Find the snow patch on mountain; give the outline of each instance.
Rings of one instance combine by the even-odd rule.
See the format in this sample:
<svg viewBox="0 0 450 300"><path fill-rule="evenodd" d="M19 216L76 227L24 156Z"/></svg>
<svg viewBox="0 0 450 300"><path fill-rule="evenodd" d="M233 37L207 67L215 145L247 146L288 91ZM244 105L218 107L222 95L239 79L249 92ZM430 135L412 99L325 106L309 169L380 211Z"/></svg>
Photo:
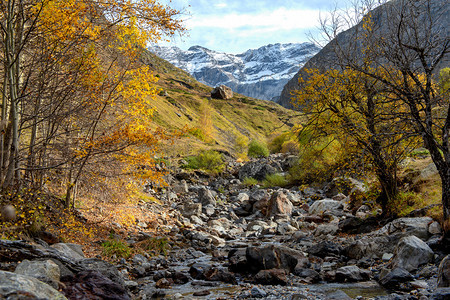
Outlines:
<svg viewBox="0 0 450 300"><path fill-rule="evenodd" d="M212 50L199 46L193 46L186 51L176 47L167 47L155 46L148 49L157 55L189 73L199 81L212 87L222 84L229 86L236 92L251 97L267 100L276 100L285 85L311 57L315 55L320 49L312 43L297 43L279 44L267 45L257 49L252 49L240 54L229 54Z"/></svg>

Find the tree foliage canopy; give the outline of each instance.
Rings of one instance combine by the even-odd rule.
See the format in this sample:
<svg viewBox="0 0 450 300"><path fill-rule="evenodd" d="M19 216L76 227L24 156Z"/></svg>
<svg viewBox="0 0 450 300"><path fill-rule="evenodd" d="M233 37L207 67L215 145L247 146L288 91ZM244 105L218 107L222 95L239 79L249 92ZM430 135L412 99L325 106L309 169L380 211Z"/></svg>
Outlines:
<svg viewBox="0 0 450 300"><path fill-rule="evenodd" d="M54 176L63 177L67 187L66 195L68 201L75 185L84 179L102 176L106 178L121 174L126 174L157 181L160 177L155 171L153 159L159 141L167 137L165 133L149 126L154 109L151 102L158 91L152 84L158 81L149 68L139 60L147 44L183 31L184 27L179 19L181 12L160 4L154 0L23 0L18 1L2 1L0 5L0 44L2 48L0 71L2 82L2 106L1 121L3 132L1 139L0 179L2 187L10 187L26 180L32 184L41 186Z"/></svg>

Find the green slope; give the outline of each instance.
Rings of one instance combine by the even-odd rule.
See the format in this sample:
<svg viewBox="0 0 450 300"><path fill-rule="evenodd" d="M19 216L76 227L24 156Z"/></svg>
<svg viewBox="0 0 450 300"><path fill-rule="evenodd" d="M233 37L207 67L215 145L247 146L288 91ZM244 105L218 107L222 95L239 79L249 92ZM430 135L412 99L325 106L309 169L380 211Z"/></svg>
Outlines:
<svg viewBox="0 0 450 300"><path fill-rule="evenodd" d="M251 98L237 94L231 99L227 100L211 99L210 94L212 88L197 81L186 72L173 66L173 65L147 51L142 61L150 66L159 79L157 86L163 90L157 97L154 104L157 110L154 116L155 125L171 130L177 129L201 127L200 120L202 113L201 109L202 103L207 102L210 107L209 114L214 128L207 143L191 135L177 140L174 147L168 148L175 154L185 155L194 153L201 149L213 148L234 153L236 137L243 136L250 140L254 139L264 141L273 136L288 130L294 125L300 123L301 117L300 113L285 108L273 102Z"/></svg>

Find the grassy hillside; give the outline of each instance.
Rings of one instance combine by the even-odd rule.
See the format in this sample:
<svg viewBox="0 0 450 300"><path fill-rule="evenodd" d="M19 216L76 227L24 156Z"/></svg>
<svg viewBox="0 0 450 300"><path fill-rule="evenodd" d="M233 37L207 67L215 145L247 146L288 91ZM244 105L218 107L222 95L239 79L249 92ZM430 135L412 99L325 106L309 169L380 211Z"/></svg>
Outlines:
<svg viewBox="0 0 450 300"><path fill-rule="evenodd" d="M157 110L154 116L155 125L168 129L197 128L202 129L201 119L206 107L211 120L213 129L206 139L190 134L176 141L175 147L170 147L168 154L179 154L184 155L191 154L201 149L211 148L228 151L233 154L237 137L244 137L250 140L266 141L270 136L289 130L294 124L298 124L302 116L297 112L284 108L270 101L259 100L236 94L232 99L226 100L210 99L210 93L212 88L197 81L187 73L147 51L143 61L150 66L159 79L157 86L162 89L154 104Z"/></svg>

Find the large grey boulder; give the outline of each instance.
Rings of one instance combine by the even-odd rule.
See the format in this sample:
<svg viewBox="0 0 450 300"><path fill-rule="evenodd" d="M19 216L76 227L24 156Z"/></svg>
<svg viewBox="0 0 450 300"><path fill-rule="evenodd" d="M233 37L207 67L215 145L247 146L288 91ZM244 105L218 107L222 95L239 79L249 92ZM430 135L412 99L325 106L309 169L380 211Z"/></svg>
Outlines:
<svg viewBox="0 0 450 300"><path fill-rule="evenodd" d="M211 92L211 97L217 99L230 99L233 97L233 93L232 89L224 85L222 85L215 87Z"/></svg>
<svg viewBox="0 0 450 300"><path fill-rule="evenodd" d="M53 249L57 250L67 257L72 258L76 260L85 259L84 253L83 253L81 245L70 243L58 243L51 246Z"/></svg>
<svg viewBox="0 0 450 300"><path fill-rule="evenodd" d="M16 267L15 272L17 274L33 277L52 286L53 288L58 289L59 285L60 277L60 269L58 265L51 260L45 260L41 261L39 260L32 261L24 260Z"/></svg>
<svg viewBox="0 0 450 300"><path fill-rule="evenodd" d="M310 214L320 215L326 212L332 213L343 208L343 204L342 202L330 199L324 199L322 200L318 200L316 201L310 206L309 211Z"/></svg>
<svg viewBox="0 0 450 300"><path fill-rule="evenodd" d="M406 270L410 272L415 270L421 265L428 263L432 261L434 257L434 253L430 247L424 242L420 239L415 236L409 236L401 239L398 244L392 262L392 266L395 268L401 268Z"/></svg>
<svg viewBox="0 0 450 300"><path fill-rule="evenodd" d="M49 285L33 277L28 276L4 271L0 271L0 299L42 299L63 300L67 300L67 298L55 289Z"/></svg>
<svg viewBox="0 0 450 300"><path fill-rule="evenodd" d="M272 217L270 216L279 217L289 217L293 214L292 213L293 204L289 201L287 197L284 193L280 191L275 191L272 195L268 203L268 208L266 214L267 216Z"/></svg>
<svg viewBox="0 0 450 300"><path fill-rule="evenodd" d="M399 218L387 224L380 229L372 232L352 243L348 248L348 255L352 258L359 259L363 257L381 258L384 253L393 253L399 240L403 237L410 236L416 236L422 240L426 240L430 237L429 227L434 221L428 217L419 217L417 218Z"/></svg>
<svg viewBox="0 0 450 300"><path fill-rule="evenodd" d="M429 229L429 225L433 223L433 219L429 217L419 217L415 218L400 218L393 221L387 224L379 230L375 231L372 235L393 235L398 234L400 237L413 235L423 240L427 240L430 236Z"/></svg>

